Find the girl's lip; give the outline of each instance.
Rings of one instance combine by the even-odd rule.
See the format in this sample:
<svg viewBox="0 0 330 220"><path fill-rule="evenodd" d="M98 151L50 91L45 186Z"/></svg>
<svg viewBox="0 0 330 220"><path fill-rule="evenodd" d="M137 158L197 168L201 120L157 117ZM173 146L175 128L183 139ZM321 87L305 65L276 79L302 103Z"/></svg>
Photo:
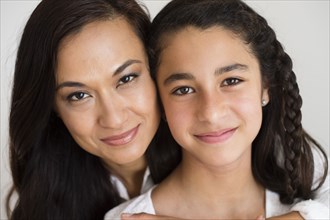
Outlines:
<svg viewBox="0 0 330 220"><path fill-rule="evenodd" d="M139 125L130 130L118 135L115 135L101 139L101 141L105 142L108 145L115 146L119 146L124 145L132 141L138 132L139 126Z"/></svg>
<svg viewBox="0 0 330 220"><path fill-rule="evenodd" d="M235 132L237 128L231 128L227 129L224 129L220 131L210 132L199 134L194 136L199 140L206 143L211 144L220 143L225 141L229 139Z"/></svg>

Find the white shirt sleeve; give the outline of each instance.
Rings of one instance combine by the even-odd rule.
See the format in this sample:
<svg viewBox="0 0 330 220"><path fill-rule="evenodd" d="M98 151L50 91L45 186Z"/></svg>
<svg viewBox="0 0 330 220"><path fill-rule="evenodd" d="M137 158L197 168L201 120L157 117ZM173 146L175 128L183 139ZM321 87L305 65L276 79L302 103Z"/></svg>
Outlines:
<svg viewBox="0 0 330 220"><path fill-rule="evenodd" d="M304 200L306 201L302 201L294 205L291 209L291 211L298 211L303 218L307 220L307 219L316 220L326 219L330 219L329 212L329 207L328 207L324 204L319 202L316 200Z"/></svg>

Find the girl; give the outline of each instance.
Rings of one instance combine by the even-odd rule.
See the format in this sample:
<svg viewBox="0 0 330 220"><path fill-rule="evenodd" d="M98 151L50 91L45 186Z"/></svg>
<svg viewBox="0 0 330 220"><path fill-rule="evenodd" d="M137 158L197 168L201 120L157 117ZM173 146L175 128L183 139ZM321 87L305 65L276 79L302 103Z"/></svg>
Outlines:
<svg viewBox="0 0 330 220"><path fill-rule="evenodd" d="M325 219L329 218L329 186L326 180L328 170L327 157L320 145L303 130L301 123L301 108L302 102L290 57L285 53L274 32L268 25L266 21L243 2L238 0L172 0L154 19L151 32L150 49L151 69L157 84L167 122L176 141L182 148L182 162L160 185L130 202L122 205L107 214L106 219L118 218L121 213L146 213L192 219L255 219L259 216L272 217L292 211L290 218Z"/></svg>

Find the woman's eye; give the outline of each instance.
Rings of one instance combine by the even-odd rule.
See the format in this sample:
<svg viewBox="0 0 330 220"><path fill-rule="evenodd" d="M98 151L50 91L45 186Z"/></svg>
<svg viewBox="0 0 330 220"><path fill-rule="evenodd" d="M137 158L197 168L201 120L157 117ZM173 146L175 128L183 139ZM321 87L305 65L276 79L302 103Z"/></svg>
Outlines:
<svg viewBox="0 0 330 220"><path fill-rule="evenodd" d="M128 83L134 80L138 75L139 74L132 74L124 76L121 78L120 79L118 84L121 85Z"/></svg>
<svg viewBox="0 0 330 220"><path fill-rule="evenodd" d="M76 92L74 93L73 93L68 96L68 100L71 101L79 101L88 97L89 97L91 96L83 92Z"/></svg>
<svg viewBox="0 0 330 220"><path fill-rule="evenodd" d="M229 78L225 80L224 79L223 85L226 86L230 86L238 84L243 80L241 80L237 78Z"/></svg>
<svg viewBox="0 0 330 220"><path fill-rule="evenodd" d="M173 94L178 95L183 95L188 94L194 92L194 90L192 88L188 87L181 87L177 89L175 90L174 90Z"/></svg>

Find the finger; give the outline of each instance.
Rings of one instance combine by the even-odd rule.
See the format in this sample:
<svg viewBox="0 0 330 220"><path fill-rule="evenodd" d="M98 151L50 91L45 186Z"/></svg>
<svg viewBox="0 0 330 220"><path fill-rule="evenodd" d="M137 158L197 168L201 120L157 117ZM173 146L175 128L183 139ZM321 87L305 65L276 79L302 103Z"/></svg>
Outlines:
<svg viewBox="0 0 330 220"><path fill-rule="evenodd" d="M123 213L121 216L121 220L133 220L131 219L138 220L156 220L179 220L179 219L172 217L156 215L144 213L133 214Z"/></svg>
<svg viewBox="0 0 330 220"><path fill-rule="evenodd" d="M121 215L121 219L124 220L130 220L134 219L137 220L141 219L145 220L158 219L162 219L158 217L161 217L159 216L153 215L145 213L140 213L134 214L124 213Z"/></svg>
<svg viewBox="0 0 330 220"><path fill-rule="evenodd" d="M265 220L265 217L261 215L259 216L258 216L256 220Z"/></svg>

